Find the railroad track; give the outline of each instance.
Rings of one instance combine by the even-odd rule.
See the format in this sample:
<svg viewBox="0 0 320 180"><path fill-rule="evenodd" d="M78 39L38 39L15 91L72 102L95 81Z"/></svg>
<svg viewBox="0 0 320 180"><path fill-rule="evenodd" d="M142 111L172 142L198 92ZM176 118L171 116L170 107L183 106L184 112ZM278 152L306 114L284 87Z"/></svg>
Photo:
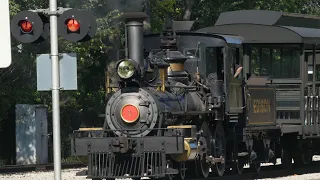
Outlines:
<svg viewBox="0 0 320 180"><path fill-rule="evenodd" d="M296 168L289 170L283 170L280 164L279 165L263 166L262 165L261 170L259 173L253 172L249 169L247 168L243 170L243 174L241 175L233 174L226 172L224 176L222 177L210 177L206 178L186 179L187 180L231 180L229 179L236 180L241 180L258 179L273 178L289 176L294 175L300 175L312 173L319 173L320 171L320 161L314 161L309 165L304 167ZM86 176L87 174L86 170L77 173L76 176Z"/></svg>
<svg viewBox="0 0 320 180"><path fill-rule="evenodd" d="M234 174L234 175L227 173L222 177L216 177L202 178L192 179L195 180L231 180L229 179L236 180L242 180L257 179L274 178L290 176L295 175L300 175L312 173L319 173L320 171L320 161L316 161L318 162L313 162L309 165L304 167L294 168L290 170L286 170L282 169L281 165L265 166L261 167L261 171L259 173L253 172L249 169L244 169L243 174L241 175Z"/></svg>
<svg viewBox="0 0 320 180"><path fill-rule="evenodd" d="M0 166L0 174L7 173L14 173L23 172L40 171L46 171L55 169L53 164L40 164L38 165L14 165L4 166ZM61 169L82 168L85 167L87 167L87 165L80 163L66 163L61 165Z"/></svg>
<svg viewBox="0 0 320 180"><path fill-rule="evenodd" d="M261 171L258 173L253 172L246 168L244 170L242 175L230 174L226 172L225 176L221 177L209 177L205 179L198 178L192 180L228 180L233 179L231 180L258 179L270 178L283 177L293 175L299 175L313 173L320 173L320 161L317 161L307 166L299 168L295 168L291 170L283 170L280 165L272 166L265 166L261 167ZM0 167L0 174L12 173L16 173L36 171L46 171L53 170L53 164L47 164L45 165L26 165L8 166ZM79 164L62 164L62 169L79 168L87 167L86 165L78 163ZM74 174L74 176L86 176L86 173L83 171ZM188 179L191 180L193 179Z"/></svg>

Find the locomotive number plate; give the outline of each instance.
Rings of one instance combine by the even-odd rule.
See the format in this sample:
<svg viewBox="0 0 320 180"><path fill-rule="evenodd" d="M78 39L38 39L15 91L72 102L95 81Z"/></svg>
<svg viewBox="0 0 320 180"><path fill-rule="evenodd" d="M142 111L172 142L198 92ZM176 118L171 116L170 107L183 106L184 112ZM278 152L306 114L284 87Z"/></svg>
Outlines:
<svg viewBox="0 0 320 180"><path fill-rule="evenodd" d="M263 87L255 88L257 87L253 88L248 88L248 92L250 95L248 99L248 111L249 119L248 117L249 124L255 125L272 124L276 123L276 116L275 97L276 93L274 88L269 88Z"/></svg>

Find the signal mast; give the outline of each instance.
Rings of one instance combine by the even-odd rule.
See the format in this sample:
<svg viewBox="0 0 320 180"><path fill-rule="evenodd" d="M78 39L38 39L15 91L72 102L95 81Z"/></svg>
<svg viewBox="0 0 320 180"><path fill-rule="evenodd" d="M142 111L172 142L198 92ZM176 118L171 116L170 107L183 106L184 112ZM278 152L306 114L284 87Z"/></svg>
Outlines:
<svg viewBox="0 0 320 180"><path fill-rule="evenodd" d="M73 42L84 42L90 40L95 35L97 28L96 21L92 13L83 10L71 9L57 8L57 0L50 0L50 9L29 10L20 12L12 18L11 25L10 24L12 36L18 41L22 43L39 43L45 40L50 36L51 48L51 52L50 56L52 64L52 72L51 76L52 80L52 103L53 125L53 134L54 156L54 180L61 180L61 148L60 125L60 116L59 93L60 87L59 64L58 41L58 35L67 40Z"/></svg>

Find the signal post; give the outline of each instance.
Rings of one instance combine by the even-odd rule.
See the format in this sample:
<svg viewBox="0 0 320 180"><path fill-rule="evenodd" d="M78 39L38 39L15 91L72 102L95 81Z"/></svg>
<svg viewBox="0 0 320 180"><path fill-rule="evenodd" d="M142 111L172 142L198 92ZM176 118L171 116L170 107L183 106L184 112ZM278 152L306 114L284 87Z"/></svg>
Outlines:
<svg viewBox="0 0 320 180"><path fill-rule="evenodd" d="M59 92L60 88L59 69L59 64L58 41L58 35L57 10L57 0L50 0L50 30L51 50L52 72L52 114L53 119L52 121L53 125L53 129L54 163L54 179L57 180L61 180L61 143L60 122L60 106L59 102L60 102Z"/></svg>
<svg viewBox="0 0 320 180"><path fill-rule="evenodd" d="M90 12L74 9L57 8L57 0L50 0L50 8L37 10L23 11L14 16L11 22L11 33L15 39L23 43L38 43L44 41L50 36L51 46L51 53L50 55L52 67L52 102L53 124L53 133L54 155L54 180L61 180L61 153L60 120L60 106L59 104L60 100L59 93L60 89L59 66L58 37L59 35L68 41L77 42L84 42L90 40L94 36L97 29L97 25L94 16Z"/></svg>

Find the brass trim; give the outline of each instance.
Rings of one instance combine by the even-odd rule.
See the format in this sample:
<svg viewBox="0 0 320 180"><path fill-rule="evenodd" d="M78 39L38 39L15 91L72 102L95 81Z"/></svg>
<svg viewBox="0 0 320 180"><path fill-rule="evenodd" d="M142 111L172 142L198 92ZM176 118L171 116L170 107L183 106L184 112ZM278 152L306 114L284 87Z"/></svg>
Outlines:
<svg viewBox="0 0 320 180"><path fill-rule="evenodd" d="M183 139L189 141L195 138L190 138L192 137L188 138L185 138Z"/></svg>
<svg viewBox="0 0 320 180"><path fill-rule="evenodd" d="M180 63L171 63L169 68L168 66L168 72L173 71L184 71L184 64Z"/></svg>
<svg viewBox="0 0 320 180"><path fill-rule="evenodd" d="M160 90L163 92L165 92L165 82L167 78L167 71L164 69L159 69L159 73L161 81L161 86Z"/></svg>
<svg viewBox="0 0 320 180"><path fill-rule="evenodd" d="M189 142L188 143L185 139L184 142L184 152L182 154L172 155L171 154L171 159L172 157L175 161L180 162L187 161L189 158L191 154L192 149L191 148Z"/></svg>
<svg viewBox="0 0 320 180"><path fill-rule="evenodd" d="M127 123L132 123L136 122L139 118L140 114L139 108L135 105L131 104L126 104L121 108L120 113L120 115L123 121ZM132 121L129 121L125 119L122 115L122 112L125 107L129 105L132 106L134 106L135 107L138 113L137 117L135 117L137 118Z"/></svg>
<svg viewBox="0 0 320 180"><path fill-rule="evenodd" d="M110 94L111 93L110 84L110 80L108 71L106 71L106 86L107 94Z"/></svg>
<svg viewBox="0 0 320 180"><path fill-rule="evenodd" d="M106 94L111 94L109 93L115 92L119 89L118 88L112 87L110 87L110 76L108 71L106 71L105 74L105 84Z"/></svg>
<svg viewBox="0 0 320 180"><path fill-rule="evenodd" d="M179 125L181 126L177 125L179 126L167 126L167 128L174 128L187 129L191 129L192 127L192 125Z"/></svg>

